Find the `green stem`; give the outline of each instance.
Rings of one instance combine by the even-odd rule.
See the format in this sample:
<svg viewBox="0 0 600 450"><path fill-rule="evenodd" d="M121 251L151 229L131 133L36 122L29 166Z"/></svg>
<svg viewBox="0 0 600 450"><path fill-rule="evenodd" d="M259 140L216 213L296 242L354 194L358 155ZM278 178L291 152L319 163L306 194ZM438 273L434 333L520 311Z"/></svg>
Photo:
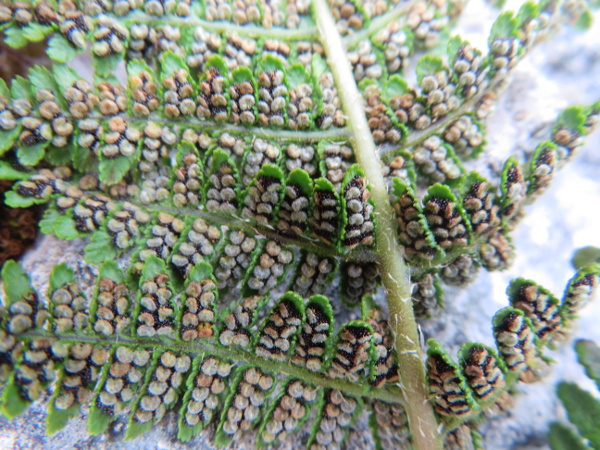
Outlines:
<svg viewBox="0 0 600 450"><path fill-rule="evenodd" d="M35 339L45 339L54 340L66 343L89 343L101 345L113 345L128 344L147 349L153 352L163 349L168 349L177 352L183 352L192 356L203 354L213 355L224 359L251 364L276 373L298 378L315 386L340 390L353 396L370 398L396 404L403 404L402 394L396 389L391 388L372 388L367 385L362 385L339 379L329 378L320 373L313 372L301 367L293 365L288 361L278 361L265 358L239 348L229 348L220 346L212 338L204 339L191 343L151 339L140 340L121 336L104 337L76 335L57 335L36 331L30 331L16 337L26 340Z"/></svg>
<svg viewBox="0 0 600 450"><path fill-rule="evenodd" d="M113 19L123 22L138 23L143 23L150 26L163 25L168 25L180 27L201 27L208 31L221 34L240 34L238 35L257 38L276 39L291 41L298 40L313 40L316 36L316 26L309 24L305 24L297 29L290 29L279 27L264 28L251 23L243 25L240 25L225 21L210 21L198 18L193 14L187 17L181 17L170 15L159 17L150 15L139 11L122 17L111 15Z"/></svg>
<svg viewBox="0 0 600 450"><path fill-rule="evenodd" d="M141 204L133 202L137 206L150 212L165 212L176 216L180 218L193 216L202 218L212 224L225 226L241 230L250 235L262 236L268 239L274 240L284 245L290 245L316 254L325 257L332 257L355 262L376 262L378 257L365 247L359 246L349 252L344 253L336 248L325 244L320 240L303 235L292 237L281 234L278 230L270 226L262 225L252 220L243 220L232 214L214 214L202 211Z"/></svg>
<svg viewBox="0 0 600 450"><path fill-rule="evenodd" d="M369 26L358 31L348 36L344 40L344 45L346 49L350 49L362 41L368 38L379 31L383 29L392 22L407 14L416 2L417 1L409 1L409 2L401 4L387 13L377 17L370 22Z"/></svg>
<svg viewBox="0 0 600 450"><path fill-rule="evenodd" d="M313 0L314 15L321 38L353 136L352 141L356 158L367 178L375 207L376 231L376 253L379 257L383 283L386 289L390 316L390 327L394 334L395 344L399 364L402 390L414 446L420 450L431 450L441 448L441 436L438 431L438 425L428 395L423 357L411 299L411 286L408 268L404 260L401 248L396 241L397 223L390 202L380 160L365 115L363 99L356 84L350 64L345 54L343 42L335 29L335 23L325 0Z"/></svg>
<svg viewBox="0 0 600 450"><path fill-rule="evenodd" d="M126 121L134 124L139 123L146 123L150 122L162 124L171 127L181 127L190 128L202 132L225 132L236 135L249 136L256 138L262 138L283 141L310 142L318 142L322 140L341 141L345 141L351 136L351 132L346 128L338 128L334 127L324 130L312 130L302 131L257 127L233 125L226 123L219 123L212 121L202 121L192 117L185 117L181 119L167 119L157 114L146 117L134 117L126 115L119 116ZM97 114L91 114L85 119L76 119L67 112L63 112L62 115L77 125L84 120L93 119L101 121L110 119L110 117ZM45 119L39 115L32 114L27 117L35 118L43 121Z"/></svg>
<svg viewBox="0 0 600 450"><path fill-rule="evenodd" d="M124 120L132 122L152 122L164 124L168 126L175 126L179 125L187 128L198 129L204 132L210 132L214 131L223 132L227 132L232 134L279 140L308 142L309 141L314 142L327 139L332 140L345 140L350 136L350 132L345 128L332 128L325 130L300 131L258 127L248 127L223 123L204 121L199 120L193 117L186 117L179 120L175 119L167 119L156 115L152 115L147 118L139 118L128 116L122 116ZM96 117L102 119L105 117Z"/></svg>

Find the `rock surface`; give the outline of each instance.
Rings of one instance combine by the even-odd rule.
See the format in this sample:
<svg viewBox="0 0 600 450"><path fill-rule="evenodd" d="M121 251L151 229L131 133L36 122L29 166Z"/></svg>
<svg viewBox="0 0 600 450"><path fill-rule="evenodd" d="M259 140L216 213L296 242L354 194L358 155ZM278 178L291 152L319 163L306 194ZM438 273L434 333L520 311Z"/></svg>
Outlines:
<svg viewBox="0 0 600 450"><path fill-rule="evenodd" d="M517 256L513 265L504 273L481 272L477 281L465 291L446 288L446 309L441 316L422 324L425 337L436 337L452 352L456 352L462 343L475 340L492 345L490 325L494 312L507 305L505 290L510 278L521 277L533 279L559 296L573 273L570 261L574 249L587 245L600 246L600 181L600 132L590 137L578 156L560 172L548 192L529 208L526 217L513 235ZM549 126L561 109L571 104L588 104L600 98L600 20L585 34L565 29L551 42L541 45L519 65L508 88L489 121L488 143L489 157L481 163L496 171L509 153L520 157L532 151L538 141L548 136ZM210 448L210 434L185 445L176 440L176 419L171 415L145 435L131 442L122 442L122 423L118 423L107 436L89 437L84 416L76 418L64 429L51 437L45 436L44 403L39 401L14 422L0 417L0 448L35 448L52 449L75 448L150 449ZM547 448L546 434L549 422L564 419L564 413L554 393L554 385L561 379L578 381L586 388L593 389L592 383L584 383L583 371L577 363L570 345L552 355L558 362L543 383L520 387L515 406L509 413L482 426L486 449L522 448ZM44 290L52 266L63 261L75 268L82 279L90 279L94 270L82 262L83 243L61 241L53 237L43 237L23 261L37 288ZM478 0L470 3L456 31L482 48L492 21L497 13ZM575 336L600 341L600 300L583 310ZM370 448L372 444L363 416L351 438L349 448ZM284 444L281 448L302 448L307 432ZM237 443L236 448L252 448L252 441Z"/></svg>

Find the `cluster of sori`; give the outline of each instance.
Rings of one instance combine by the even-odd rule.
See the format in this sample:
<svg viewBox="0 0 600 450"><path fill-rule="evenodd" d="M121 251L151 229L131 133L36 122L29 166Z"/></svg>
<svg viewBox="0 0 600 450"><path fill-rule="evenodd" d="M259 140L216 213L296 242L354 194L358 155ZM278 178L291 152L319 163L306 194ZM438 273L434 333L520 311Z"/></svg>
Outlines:
<svg viewBox="0 0 600 450"><path fill-rule="evenodd" d="M442 185L434 185L424 199L422 206L411 188L397 181L396 186L398 221L400 225L400 240L407 248L407 257L411 259L418 256L427 260L431 260L438 257L440 249L447 250L457 246L467 246L470 229L470 225L465 217L464 211L457 199L448 188Z"/></svg>
<svg viewBox="0 0 600 450"><path fill-rule="evenodd" d="M348 58L353 67L354 78L358 82L366 78L368 79L377 80L383 76L383 70L382 66L379 62L380 57L377 51L374 50L370 40L366 40L360 42L354 50L348 52Z"/></svg>
<svg viewBox="0 0 600 450"><path fill-rule="evenodd" d="M184 155L181 160L182 164L173 172L176 180L173 186L173 204L177 207L181 208L188 205L193 207L199 205L202 199L202 195L201 191L202 185L202 168L198 157L193 151Z"/></svg>
<svg viewBox="0 0 600 450"><path fill-rule="evenodd" d="M493 322L497 351L477 343L466 343L459 352L459 364L455 364L435 340L430 340L427 361L429 386L437 413L445 420L462 417L468 422L472 412L481 404L500 402L498 407L502 409L503 395L507 386L516 379L526 382L535 381L548 363L543 355L544 346L549 346L568 329L570 304L568 299L578 295L578 286L582 286L581 295L583 305L590 299L589 295L598 282L598 267L594 265L579 270L569 283L562 302L530 280L514 279L508 289L509 298L512 306L500 310L495 316Z"/></svg>
<svg viewBox="0 0 600 450"><path fill-rule="evenodd" d="M147 230L146 241L143 249L139 253L139 258L141 262L145 262L150 256L155 256L165 260L169 257L175 245L179 240L185 228L185 222L167 213L159 212L154 218L152 227Z"/></svg>
<svg viewBox="0 0 600 450"><path fill-rule="evenodd" d="M331 183L336 190L340 189L345 173L349 170L351 165L354 160L354 153L351 147L347 145L337 144L331 144L325 143L320 151L320 163L322 175Z"/></svg>
<svg viewBox="0 0 600 450"><path fill-rule="evenodd" d="M217 68L213 67L207 69L199 85L199 94L197 98L198 105L197 114L199 119L212 119L218 122L224 122L228 117L226 91L226 79ZM189 92L191 96L194 90L190 84ZM180 69L182 72L184 69Z"/></svg>
<svg viewBox="0 0 600 450"><path fill-rule="evenodd" d="M196 110L196 103L193 97L195 92L194 86L190 82L191 77L185 69L178 69L163 81L163 99L164 104L163 109L165 116L172 119L177 118L182 115L187 116L193 114ZM200 111L204 114L204 108Z"/></svg>
<svg viewBox="0 0 600 450"><path fill-rule="evenodd" d="M374 240L374 223L372 218L373 206L368 200L370 195L367 186L366 179L360 174L352 170L346 173L343 190L342 203L345 208L345 216L346 222L343 239L343 245L348 248L353 248L360 244L368 246L373 244Z"/></svg>
<svg viewBox="0 0 600 450"><path fill-rule="evenodd" d="M245 276L246 272L250 266L254 252L258 247L257 239L249 236L240 230L231 230L227 233L226 242L221 253L218 258L215 265L215 276L218 281L219 288L224 288L228 286L233 287Z"/></svg>
<svg viewBox="0 0 600 450"><path fill-rule="evenodd" d="M340 220L338 213L339 207L339 196L331 184L326 180L321 181L315 188L314 193L314 208L311 226L315 235L328 244L332 244L338 236L338 231Z"/></svg>
<svg viewBox="0 0 600 450"><path fill-rule="evenodd" d="M414 35L416 45L429 49L433 47L439 42L441 34L448 23L448 18L444 13L443 9L438 6L445 5L446 1L439 2L417 1L409 10L406 20L406 26L411 30Z"/></svg>
<svg viewBox="0 0 600 450"><path fill-rule="evenodd" d="M96 305L94 331L100 335L110 336L123 333L131 322L130 312L132 304L131 299L131 294L128 288L114 272L117 272L111 262L104 266L98 279L96 295ZM112 269L113 273L112 279L107 272Z"/></svg>
<svg viewBox="0 0 600 450"><path fill-rule="evenodd" d="M159 273L153 276L147 276L152 274L144 273L140 283L140 290L138 302L139 313L137 316L138 327L136 332L138 336L143 337L166 336L172 336L175 331L174 329L177 325L176 320L176 310L173 298L174 294L169 278L169 274L163 273ZM156 257L149 257L147 263L159 261ZM146 268L155 269L156 264L147 264Z"/></svg>
<svg viewBox="0 0 600 450"><path fill-rule="evenodd" d="M430 194L424 198L423 202L425 218L437 245L446 251L457 246L466 246L468 243L468 236L469 226L465 219L463 211L459 204L448 191L444 192L441 188L439 193L434 193L430 189Z"/></svg>
<svg viewBox="0 0 600 450"><path fill-rule="evenodd" d="M125 87L119 84L106 82L102 82L97 85L98 96L100 101L98 105L98 109L101 114L105 116L113 116L127 111L129 101Z"/></svg>
<svg viewBox="0 0 600 450"><path fill-rule="evenodd" d="M326 286L334 276L337 266L337 262L335 258L326 257L322 257L315 253L311 252L304 252L297 267L297 271L294 277L293 282L290 286L290 289L306 297L323 292Z"/></svg>
<svg viewBox="0 0 600 450"><path fill-rule="evenodd" d="M229 91L231 108L233 119L235 123L252 124L257 121L255 110L256 101L255 94L255 90L251 79L246 80L241 80L231 86Z"/></svg>
<svg viewBox="0 0 600 450"><path fill-rule="evenodd" d="M172 52L179 55L186 53L180 44L181 34L181 29L174 25L160 25L153 27L143 24L138 24L131 26L129 45L127 49L127 56L130 60L141 59L151 60L164 52Z"/></svg>
<svg viewBox="0 0 600 450"><path fill-rule="evenodd" d="M374 294L380 281L380 274L378 265L374 262L344 262L341 264L342 272L342 297L345 303L351 306L359 304L364 296L368 296Z"/></svg>
<svg viewBox="0 0 600 450"><path fill-rule="evenodd" d="M289 91L289 103L287 107L287 113L290 129L308 129L313 121L314 104L312 99L313 87L308 82L302 82Z"/></svg>
<svg viewBox="0 0 600 450"><path fill-rule="evenodd" d="M206 179L206 209L212 213L236 213L238 205L238 196L239 182L237 168L225 152L218 150L212 155L211 170Z"/></svg>
<svg viewBox="0 0 600 450"><path fill-rule="evenodd" d="M432 273L425 273L422 275L417 277L413 277L412 282L412 293L411 297L413 301L414 312L417 317L428 317L433 315L441 308L443 293L439 282L439 278L435 272Z"/></svg>
<svg viewBox="0 0 600 450"><path fill-rule="evenodd" d="M295 169L301 169L307 173L311 177L317 176L318 170L318 161L316 157L317 156L314 145L308 145L289 144L285 150L285 167L290 173Z"/></svg>
<svg viewBox="0 0 600 450"><path fill-rule="evenodd" d="M142 203L147 204L163 201L170 197L171 194L168 189L171 186L170 167L164 163L177 140L177 135L168 127L161 127L151 121L144 127L144 137L142 143L140 160L138 164L139 175L142 180L139 198ZM182 197L173 194L173 202L184 201ZM192 195L189 197L193 200L196 198Z"/></svg>
<svg viewBox="0 0 600 450"><path fill-rule="evenodd" d="M129 39L129 31L125 26L121 25L118 21L106 16L98 16L98 21L93 34L94 42L92 49L92 53L98 57L104 57L124 52L127 40Z"/></svg>
<svg viewBox="0 0 600 450"><path fill-rule="evenodd" d="M226 416L224 412L217 433L221 433L224 440L238 440L242 433L250 429L254 426L261 420L262 410L267 404L267 400L276 385L275 381L275 377L271 374L256 367L242 367L238 369L236 380L234 380L235 391L229 396L225 406Z"/></svg>
<svg viewBox="0 0 600 450"><path fill-rule="evenodd" d="M21 134L20 139L22 143L29 146L37 144L43 139L49 140L49 135L52 135L51 144L56 147L64 147L67 143L67 139L73 132L73 125L69 119L63 114L55 96L49 89L42 89L35 92L35 97L38 104L38 110L41 117L49 122L50 129L45 130L45 126L49 126L40 121L30 117L24 118L21 123L24 132Z"/></svg>
<svg viewBox="0 0 600 450"><path fill-rule="evenodd" d="M246 186L250 184L255 176L259 173L260 169L266 164L277 164L278 160L280 159L281 151L273 142L262 139L254 139L251 146L251 149L246 152L242 166L242 171L241 180L243 185Z"/></svg>
<svg viewBox="0 0 600 450"><path fill-rule="evenodd" d="M227 155L232 157L237 160L237 157L242 157L246 151L248 146L247 141L243 137L237 136L237 137L225 132L218 137L217 142L220 147ZM207 149L212 144L210 143L205 145L203 141L205 140L206 136L201 134L198 138L198 146Z"/></svg>
<svg viewBox="0 0 600 450"><path fill-rule="evenodd" d="M541 142L524 166L511 157L505 162L498 191L492 188L490 183L475 172L465 173L449 144L461 133L456 128L472 122L471 116L463 116L440 136L430 136L414 149L409 165L400 157L401 167L407 167L408 176L387 178L392 187L399 228L399 241L404 246L405 256L409 261L427 261L431 268L427 270L415 269L414 275L415 285L413 295L416 299L418 315L432 315L441 297L440 281L453 285L466 285L474 279L480 267L490 270L500 270L510 263L513 253L508 235L524 214L523 208L545 190L561 165L581 143L586 131L585 124L594 113L594 106L588 109L573 107L562 112L552 130L551 140ZM429 187L424 198L419 199L416 192L424 174L430 180L435 174L447 185L436 184ZM560 136L567 136L561 143L571 146L560 149ZM450 167L456 168L456 174L448 175L453 172L442 173ZM416 168L417 180L409 173L412 167ZM446 160L435 157L437 153L444 154ZM448 140L450 132L455 136ZM384 172L391 171L391 165ZM449 150L445 154L440 149Z"/></svg>
<svg viewBox="0 0 600 450"><path fill-rule="evenodd" d="M460 286L464 286L469 284L475 280L479 270L480 266L479 262L471 255L467 254L462 254L442 268L444 269L440 272L440 276L446 284Z"/></svg>
<svg viewBox="0 0 600 450"><path fill-rule="evenodd" d="M274 166L264 166L254 179L247 190L244 200L244 205L242 209L242 218L255 220L258 224L267 225L272 222L274 216L277 212L277 208L280 202L283 193L282 176L281 172ZM274 174L267 174L272 171Z"/></svg>
<svg viewBox="0 0 600 450"><path fill-rule="evenodd" d="M258 112L258 123L263 126L269 126L282 127L286 121L285 112L289 97L288 88L284 82L285 74L280 68L272 71L266 70L260 73L258 80L258 102L257 106Z"/></svg>
<svg viewBox="0 0 600 450"><path fill-rule="evenodd" d="M233 35L227 36L222 52L223 58L230 70L233 70L239 67L252 67L253 59L254 55L258 53L258 44L254 39L242 37L234 33Z"/></svg>
<svg viewBox="0 0 600 450"><path fill-rule="evenodd" d="M171 261L176 270L186 276L188 276L193 267L203 261L210 261L215 254L218 245L223 235L221 229L216 226L208 224L205 220L198 218L191 222L182 233L185 239L178 243L175 249Z"/></svg>
<svg viewBox="0 0 600 450"><path fill-rule="evenodd" d="M78 284L71 282L67 282L61 286L53 289L50 295L51 313L53 321L54 332L59 334L75 331L84 331L87 327L89 323L89 314L88 316L89 307L88 300L81 291Z"/></svg>
<svg viewBox="0 0 600 450"><path fill-rule="evenodd" d="M283 297L274 308L263 322L263 327L258 336L255 351L257 355L263 356L282 361L286 360L286 355L293 343L292 336L296 335L303 320L302 311L295 302L296 298L292 297L287 298Z"/></svg>
<svg viewBox="0 0 600 450"><path fill-rule="evenodd" d="M440 118L445 116L450 112L456 110L460 105L460 101L456 93L457 86L452 81L447 69L436 67L424 76L422 78L419 83L423 97L427 106L426 110L433 123ZM422 118L428 117L423 115Z"/></svg>
<svg viewBox="0 0 600 450"><path fill-rule="evenodd" d="M216 441L222 445L257 427L261 443L272 444L294 432L306 421L312 409L317 409L317 419L312 426L309 447L343 446L350 428L366 400L370 408L390 419L388 423L375 419L371 425L379 442L405 440L406 418L400 405L366 398L334 388L320 390L311 383L291 376L280 381L267 369L254 364L236 365L226 360L241 350L257 360L273 363L287 362L323 377L354 382L364 381L374 389L382 389L399 377L392 349L392 336L380 309L368 297L362 303L362 319L342 325L334 341L332 306L325 297L313 296L307 301L295 292L280 297L262 320L260 312L269 300L264 297L247 297L227 308L219 319L215 313L218 289L209 264L198 264L191 271L180 296L171 288L163 261L151 255L143 269L137 303L137 329L129 330L152 340L133 347L118 342L109 345L89 343L89 335L79 343L77 333L78 313L86 315L84 333L123 334L127 329L117 316L131 296L123 282L127 278L115 261L102 265L91 303L82 301L71 270L62 265L55 267L50 280L50 308L46 310L43 302L30 289L25 275L15 263L7 263L2 276L16 282L5 286L7 307L1 326L2 370L18 389L12 391L23 407L39 396L53 378L58 380L50 409L53 432L67 422L59 418L72 408L90 404L90 428L101 433L122 413L130 414L127 436L135 437L160 418L182 398L179 423L179 437L187 441L213 420L218 420ZM493 322L498 353L480 344L466 344L460 351L460 365L454 363L435 342L431 342L428 357L429 385L437 413L446 420L468 420L477 403L495 401L516 377L528 381L535 377L536 363L542 360L542 346L549 343L591 297L600 280L597 265L579 271L568 286L562 303L531 281L515 280L509 289L512 306L499 312ZM168 341L151 339L165 333L166 326L172 339L190 342L215 336L221 357L203 354L194 358L169 347ZM44 329L49 324L55 332L70 334L73 344L63 345L52 337L21 341L25 332ZM63 325L65 304L74 311L72 327ZM147 334L149 314L156 320L155 333ZM169 322L174 312L181 323ZM159 343L159 351L149 351Z"/></svg>
<svg viewBox="0 0 600 450"><path fill-rule="evenodd" d="M336 22L337 30L341 35L347 35L363 28L365 21L365 17L362 8L358 7L354 1L348 0L328 0L333 17Z"/></svg>
<svg viewBox="0 0 600 450"><path fill-rule="evenodd" d="M337 389L330 389L325 392L324 396L325 400L320 409L320 420L316 421L313 427L316 431L309 442L309 448L312 450L323 450L329 448L341 448L347 438L348 433L363 406L362 401L345 394Z"/></svg>
<svg viewBox="0 0 600 450"><path fill-rule="evenodd" d="M364 91L365 105L365 112L372 135L373 139L376 144L396 144L402 140L404 131L395 122L392 116L388 114L388 110L386 105L381 98L380 87L376 84L369 84Z"/></svg>
<svg viewBox="0 0 600 450"><path fill-rule="evenodd" d="M52 170L47 169L43 169L29 178L29 180L23 181L18 185L16 191L19 195L28 196L41 201L48 199L55 194L63 192L67 190L69 184L66 180L70 178L72 174L71 170L65 167L59 167Z"/></svg>
<svg viewBox="0 0 600 450"><path fill-rule="evenodd" d="M476 399L483 401L491 397L505 386L505 376L502 370L502 361L497 359L494 351L480 344L475 344L464 350L465 361L464 366L464 375L468 384L471 388Z"/></svg>
<svg viewBox="0 0 600 450"><path fill-rule="evenodd" d="M49 404L57 411L63 411L89 403L95 386L99 378L102 368L109 360L109 349L105 347L96 347L89 343L76 343L66 348L64 356L64 364L58 376L58 385Z"/></svg>
<svg viewBox="0 0 600 450"><path fill-rule="evenodd" d="M393 22L375 36L373 41L376 47L382 49L388 75L390 75L401 72L408 64L410 56L412 52L412 36L409 30L401 28L399 22Z"/></svg>
<svg viewBox="0 0 600 450"><path fill-rule="evenodd" d="M223 346L247 348L251 343L251 336L249 330L256 322L256 316L257 310L260 310L264 304L264 298L257 296L245 298L229 307L223 317L223 325L219 335L219 341Z"/></svg>
<svg viewBox="0 0 600 450"><path fill-rule="evenodd" d="M310 212L310 194L302 187L303 181L306 186L306 178L303 173L299 171L295 171L290 176L287 181L284 193L284 197L280 205L277 226L278 231L283 235L289 237L299 236L305 233L307 229Z"/></svg>
<svg viewBox="0 0 600 450"><path fill-rule="evenodd" d="M371 298L366 298L362 305L363 309L363 319L373 328L373 342L375 349L376 358L374 362L374 376L370 382L371 386L380 387L386 383L397 381L399 377L398 368L393 348L392 335L384 313L381 309L373 303Z"/></svg>
<svg viewBox="0 0 600 450"><path fill-rule="evenodd" d="M187 373L191 366L191 358L185 354L180 355L168 350L158 356L157 363L154 368L150 383L145 386L145 393L138 397L135 406L136 410L132 417L132 421L142 424L155 422L161 419L169 408L173 407L178 399L180 389L184 384Z"/></svg>
<svg viewBox="0 0 600 450"><path fill-rule="evenodd" d="M446 127L442 135L444 141L450 145L458 157L465 158L475 156L481 151L484 140L482 126L477 120L468 115L464 115Z"/></svg>
<svg viewBox="0 0 600 450"><path fill-rule="evenodd" d="M472 409L466 389L464 380L460 377L460 368L454 364L442 353L432 351L431 345L427 360L429 388L435 399L435 409L438 414L444 416L460 416L468 414Z"/></svg>
<svg viewBox="0 0 600 450"><path fill-rule="evenodd" d="M174 14L181 17L187 16L190 12L191 0L83 0L83 6L84 10L87 14L94 15L111 12L118 16L122 16L137 10L142 11L149 15L160 17L164 15Z"/></svg>
<svg viewBox="0 0 600 450"><path fill-rule="evenodd" d="M185 292L186 296L183 302L183 315L181 319L181 338L186 341L209 337L213 336L213 331L212 327L216 320L215 315L214 306L217 294L217 288L214 280L209 279L205 279L200 281L192 281L186 287Z"/></svg>
<svg viewBox="0 0 600 450"><path fill-rule="evenodd" d="M101 414L113 419L127 407L132 401L144 382L145 374L152 362L152 355L150 351L145 349L138 349L126 346L119 346L112 352L112 359L107 367L107 371L102 375L105 377L101 384L92 407L91 416Z"/></svg>
<svg viewBox="0 0 600 450"><path fill-rule="evenodd" d="M412 177L414 177L414 165L410 156L407 152L397 156L388 163L383 165L382 172L390 193L393 189L394 181L396 178L406 184L411 182Z"/></svg>
<svg viewBox="0 0 600 450"><path fill-rule="evenodd" d="M106 224L106 230L115 247L121 249L126 249L132 246L134 240L140 233L140 225L144 225L150 221L150 216L147 212L128 202L124 202L120 210L111 213L108 217Z"/></svg>
<svg viewBox="0 0 600 450"><path fill-rule="evenodd" d="M372 427L376 443L383 448L400 448L409 445L409 435L408 420L403 407L397 404L393 404L378 400L373 400L370 405L371 417L370 426Z"/></svg>
<svg viewBox="0 0 600 450"><path fill-rule="evenodd" d="M329 304L325 298L320 296L316 296L311 298L305 308L305 318L298 336L295 348L295 352L291 359L292 364L308 369L313 372L323 372L326 355L328 348L328 343L333 332L333 325L332 312Z"/></svg>
<svg viewBox="0 0 600 450"><path fill-rule="evenodd" d="M193 369L187 383L188 389L183 400L183 406L181 412L182 416L185 415L180 425L179 437L185 440L189 439L187 432L189 428L194 428L199 429L212 421L218 410L217 408L222 404L222 399L227 387L226 382L231 373L233 365L228 362L220 360L211 356L206 358L200 357L194 360L192 364Z"/></svg>
<svg viewBox="0 0 600 450"><path fill-rule="evenodd" d="M368 367L368 362L373 356L373 344L372 340L373 332L372 328L367 325L360 323L354 324L352 323L344 326L339 332L337 339L337 347L336 352L333 356L328 373L333 378L341 378L356 382L361 379Z"/></svg>
<svg viewBox="0 0 600 450"><path fill-rule="evenodd" d="M127 157L131 157L137 150L137 146L142 136L141 131L131 126L121 117L114 117L108 122L108 126L104 138L104 144L100 148L100 153L101 157L110 158L115 158L120 155Z"/></svg>
<svg viewBox="0 0 600 450"><path fill-rule="evenodd" d="M284 440L288 435L297 431L306 420L311 409L319 398L317 388L306 384L299 380L291 379L284 388L282 392L272 405L269 414L269 420L262 422L260 440L266 444L270 444L275 442Z"/></svg>
<svg viewBox="0 0 600 450"><path fill-rule="evenodd" d="M517 279L512 281L508 289L511 305L515 308L525 312L526 316L531 320L531 324L538 337L543 340L556 333L562 322L560 315L560 302L550 292L531 281L521 279Z"/></svg>
<svg viewBox="0 0 600 450"><path fill-rule="evenodd" d="M255 254L252 264L248 270L244 280L244 287L252 292L256 292L263 295L268 293L274 288L279 285L285 276L286 268L293 262L293 255L292 250L283 246L274 240L267 240L263 245L259 252Z"/></svg>
<svg viewBox="0 0 600 450"><path fill-rule="evenodd" d="M133 103L132 110L133 114L137 117L148 117L150 114L158 109L160 105L157 95L158 87L149 73L142 70L138 75L133 75L129 77L129 85L131 89L131 94Z"/></svg>
<svg viewBox="0 0 600 450"><path fill-rule="evenodd" d="M444 144L438 136L431 136L425 140L413 150L413 160L419 174L422 174L426 179L439 183L450 182L459 178L462 174L460 163L455 156L451 146Z"/></svg>

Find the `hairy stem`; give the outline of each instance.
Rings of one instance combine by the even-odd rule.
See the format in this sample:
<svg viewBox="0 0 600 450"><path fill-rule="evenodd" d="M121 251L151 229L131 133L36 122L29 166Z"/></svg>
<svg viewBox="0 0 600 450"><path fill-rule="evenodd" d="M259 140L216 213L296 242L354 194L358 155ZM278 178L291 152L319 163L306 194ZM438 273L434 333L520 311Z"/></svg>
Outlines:
<svg viewBox="0 0 600 450"><path fill-rule="evenodd" d="M393 331L400 369L401 383L414 446L420 450L425 450L441 448L441 439L433 409L429 401L418 331L411 299L411 287L408 268L404 260L401 249L396 241L396 221L382 173L381 164L366 118L362 97L355 82L350 64L345 54L344 46L325 0L313 0L314 15L321 38L352 133L352 141L356 158L366 175L375 207L376 231L376 253L379 257L383 283L386 289L390 316L390 327Z"/></svg>

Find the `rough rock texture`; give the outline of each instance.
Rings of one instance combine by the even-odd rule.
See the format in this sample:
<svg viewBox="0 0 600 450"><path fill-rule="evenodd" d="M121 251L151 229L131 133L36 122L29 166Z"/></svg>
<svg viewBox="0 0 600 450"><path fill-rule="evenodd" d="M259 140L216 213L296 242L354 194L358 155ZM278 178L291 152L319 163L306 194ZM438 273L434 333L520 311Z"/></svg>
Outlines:
<svg viewBox="0 0 600 450"><path fill-rule="evenodd" d="M600 213L593 207L600 204L600 132L590 137L578 156L559 173L552 186L536 203L528 208L526 217L513 235L517 253L516 261L506 272L490 274L481 270L478 280L465 291L446 287L446 310L437 318L424 323L422 329L426 338L436 336L452 353L468 340L492 344L490 321L495 311L507 305L505 290L510 279L520 276L533 279L560 296L573 272L570 261L574 249L587 245L600 246ZM585 34L566 29L551 42L540 46L520 64L489 123L489 157L477 164L478 169L498 171L507 155L515 154L519 157L531 152L538 141L548 136L549 126L561 109L571 104L587 104L600 98L600 20ZM118 422L107 435L94 437L87 436L85 415L72 420L66 428L51 437L44 436L44 402L37 402L22 416L12 422L0 417L0 448L35 448L52 449L75 448L148 449L210 448L211 433L184 445L176 440L176 419L172 414L147 434L131 442L123 442L123 424ZM558 361L549 377L542 383L522 387L511 412L481 426L487 449L523 448L547 448L546 434L549 421L564 419L564 412L554 395L554 385L560 379L575 380L591 390L591 383L584 383L583 370L576 364L573 349L568 345L552 356ZM66 261L84 279L90 279L93 269L82 262L83 242L65 242L52 237L41 237L36 249L25 256L23 262L38 289L45 290L51 266ZM483 48L491 22L496 14L480 1L473 0L456 29L474 44ZM600 328L596 325L600 314L600 298L583 311L575 336L600 340ZM348 448L373 448L364 414L350 439ZM304 448L307 436L306 426L303 432L280 448ZM252 440L236 444L235 448L252 448Z"/></svg>

